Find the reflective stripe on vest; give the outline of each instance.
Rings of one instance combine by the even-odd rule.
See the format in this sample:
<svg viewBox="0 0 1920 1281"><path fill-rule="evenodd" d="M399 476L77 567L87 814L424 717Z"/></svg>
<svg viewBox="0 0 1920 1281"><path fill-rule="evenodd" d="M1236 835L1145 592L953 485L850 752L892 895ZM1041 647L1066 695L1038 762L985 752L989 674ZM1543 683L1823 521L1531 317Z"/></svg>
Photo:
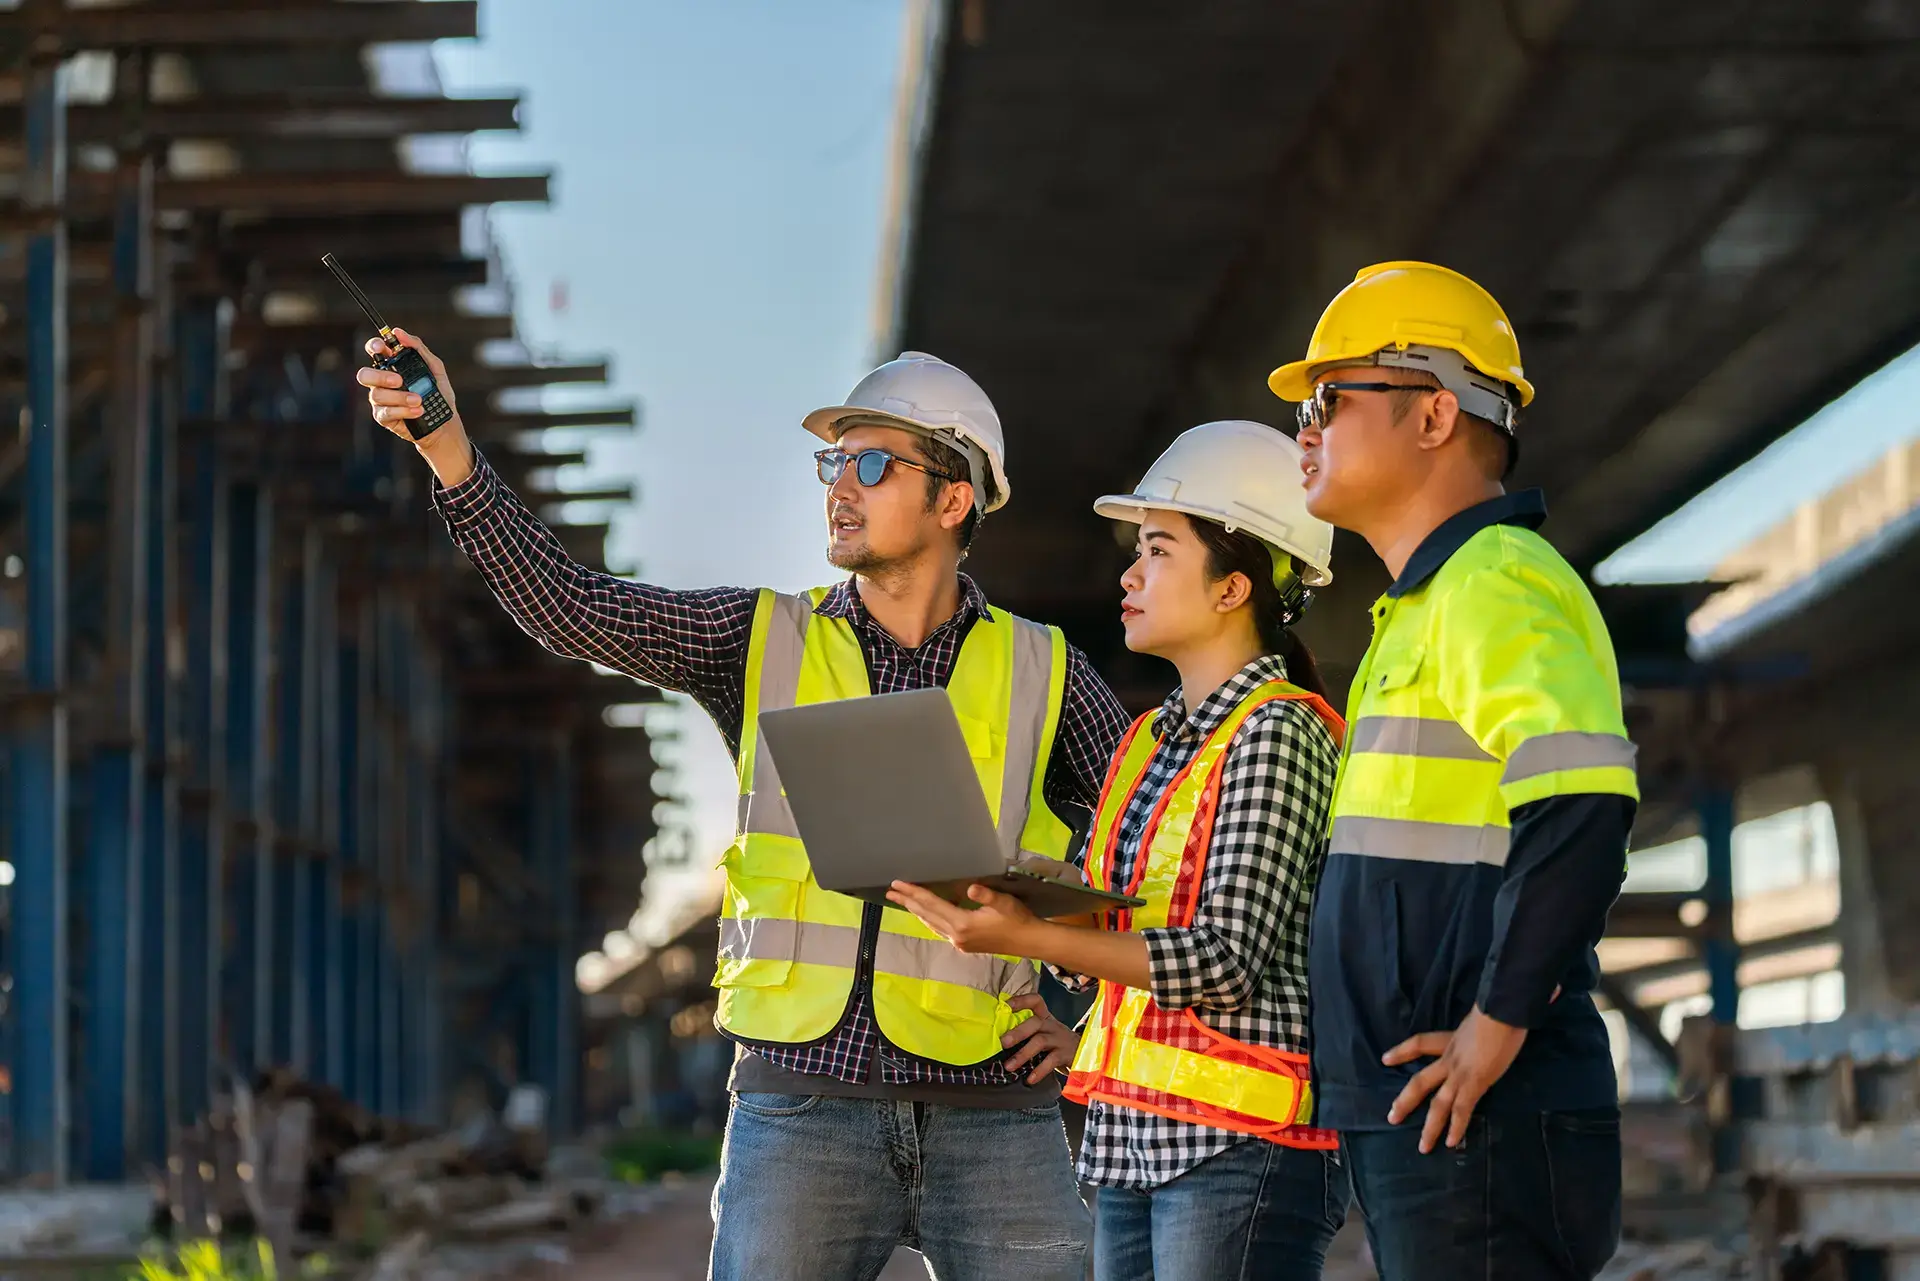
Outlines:
<svg viewBox="0 0 1920 1281"><path fill-rule="evenodd" d="M1095 1100L1264 1138L1288 1146L1323 1149L1338 1145L1333 1133L1311 1127L1312 1101L1305 1056L1234 1040L1205 1023L1194 1009L1164 1010L1147 991L1103 981L1073 1064L1066 1093L1080 1102ZM1190 926L1198 906L1216 814L1224 755L1247 718L1268 702L1304 701L1340 740L1343 724L1325 701L1285 682L1267 682L1242 700L1167 786L1148 819L1126 892L1147 899L1145 906L1122 914L1116 928L1127 930ZM1089 841L1086 869L1091 884L1110 890L1121 821L1142 784L1159 743L1148 729L1152 713L1136 721L1116 754L1103 789Z"/></svg>
<svg viewBox="0 0 1920 1281"><path fill-rule="evenodd" d="M869 694L870 686L859 638L844 620L815 616L824 588L799 598L763 591L754 619L739 754L739 835L725 857L726 885L716 981L721 1027L743 1039L781 1044L814 1041L834 1030L848 1005L858 964L864 902L822 889L815 883L772 759L757 751L759 712ZM947 686L1009 862L1025 853L1063 859L1071 833L1045 805L1040 791L1064 699L1066 647L1060 632L992 610L967 633ZM976 1064L1001 1053L1000 1036L1022 1018L1007 1002L1038 988L1038 969L1021 958L963 955L903 911L886 908L872 955L875 1017L887 1040L914 1055L952 1064Z"/></svg>

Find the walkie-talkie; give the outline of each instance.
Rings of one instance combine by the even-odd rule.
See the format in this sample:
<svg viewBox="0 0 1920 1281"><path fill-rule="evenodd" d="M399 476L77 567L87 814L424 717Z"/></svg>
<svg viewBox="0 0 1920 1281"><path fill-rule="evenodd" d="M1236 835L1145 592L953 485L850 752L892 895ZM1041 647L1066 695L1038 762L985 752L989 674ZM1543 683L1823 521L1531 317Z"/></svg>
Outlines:
<svg viewBox="0 0 1920 1281"><path fill-rule="evenodd" d="M422 440L451 419L453 410L440 390L425 359L414 349L400 345L393 335L393 331L367 297L331 254L325 254L321 261L341 283L395 354L387 358L375 360L375 367L399 373L404 381L404 389L421 397L423 414L417 419L405 420L409 437L415 441Z"/></svg>

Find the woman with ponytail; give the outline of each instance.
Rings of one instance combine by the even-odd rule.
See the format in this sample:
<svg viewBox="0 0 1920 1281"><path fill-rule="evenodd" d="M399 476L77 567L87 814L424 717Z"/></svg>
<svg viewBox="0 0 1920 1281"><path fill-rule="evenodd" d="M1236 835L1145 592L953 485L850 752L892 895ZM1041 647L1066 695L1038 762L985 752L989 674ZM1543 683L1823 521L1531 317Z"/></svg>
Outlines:
<svg viewBox="0 0 1920 1281"><path fill-rule="evenodd" d="M974 885L971 911L898 881L889 896L963 950L1046 960L1071 985L1100 984L1065 1091L1089 1106L1079 1174L1095 1187L1095 1274L1099 1281L1314 1281L1348 1208L1348 1183L1332 1132L1314 1128L1308 1063L1307 932L1344 728L1293 625L1329 574L1332 528L1308 515L1300 487L1300 449L1290 437L1259 423L1232 420L1194 427L1176 440L1131 494L1100 499L1096 512L1138 525L1137 558L1121 579L1127 647L1170 660L1181 680L1160 708L1138 719L1117 749L1080 863L1088 883L1143 899L1142 906L1081 921L1040 921L1017 900Z"/></svg>

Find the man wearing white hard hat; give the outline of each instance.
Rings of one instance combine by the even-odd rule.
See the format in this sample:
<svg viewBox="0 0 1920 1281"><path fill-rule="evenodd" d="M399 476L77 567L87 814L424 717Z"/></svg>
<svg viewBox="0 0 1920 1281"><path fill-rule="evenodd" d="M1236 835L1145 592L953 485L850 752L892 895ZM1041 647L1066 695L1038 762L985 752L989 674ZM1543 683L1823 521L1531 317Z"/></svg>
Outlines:
<svg viewBox="0 0 1920 1281"><path fill-rule="evenodd" d="M891 895L966 953L1029 955L1052 964L1076 986L1100 982L1066 1092L1089 1107L1079 1175L1096 1188L1095 1281L1318 1281L1328 1245L1344 1221L1349 1190L1334 1134L1313 1124L1307 991L1308 919L1322 864L1343 726L1292 623L1330 576L1331 526L1311 515L1297 483L1301 446L1263 423L1213 421L1181 434L1131 493L1100 499L1098 513L1137 526L1137 559L1122 577L1121 619L1129 649L1173 662L1181 683L1159 709L1137 720L1119 748L1080 863L1091 884L1144 898L1144 907L1102 916L1096 930L1036 918L1019 900L974 886L975 910L960 909L917 887L897 882Z"/></svg>
<svg viewBox="0 0 1920 1281"><path fill-rule="evenodd" d="M922 1251L937 1275L974 1281L1081 1281L1089 1233L1056 1103L1073 1036L1045 1011L1032 962L985 969L936 963L952 951L909 914L820 889L778 787L754 787L759 712L851 696L945 686L963 720L981 725L979 768L999 828L1019 830L1022 850L1058 859L1093 806L1126 718L1113 694L1058 631L994 609L959 567L982 522L1010 495L1001 423L984 391L956 366L910 351L865 376L843 403L806 416L826 497L827 559L850 578L797 596L750 588L672 591L585 570L502 484L467 439L459 415L415 443L437 477L436 499L453 536L522 628L551 650L691 695L712 717L735 757L741 793L738 837L723 859L726 883L718 962L718 1026L737 1045L710 1274L718 1281L874 1278L902 1242ZM361 370L378 421L401 437L421 406L386 370ZM451 404L445 369L415 337L395 336L423 353Z"/></svg>

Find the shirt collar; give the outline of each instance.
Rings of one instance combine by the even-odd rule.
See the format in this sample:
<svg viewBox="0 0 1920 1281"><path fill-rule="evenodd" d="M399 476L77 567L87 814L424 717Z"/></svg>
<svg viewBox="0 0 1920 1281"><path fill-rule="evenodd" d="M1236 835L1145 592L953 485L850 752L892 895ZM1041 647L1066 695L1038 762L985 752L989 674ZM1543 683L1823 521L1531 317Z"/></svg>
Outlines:
<svg viewBox="0 0 1920 1281"><path fill-rule="evenodd" d="M842 619L857 627L871 625L871 618L857 589L855 578L850 577L829 589L813 612L818 616ZM969 575L962 573L958 575L960 591L960 605L954 615L941 626L993 618L992 613L983 591Z"/></svg>
<svg viewBox="0 0 1920 1281"><path fill-rule="evenodd" d="M1418 546L1386 593L1389 597L1399 598L1419 588L1474 536L1484 529L1498 525L1517 525L1536 530L1546 518L1546 507L1542 490L1528 489L1482 502L1457 513L1432 531Z"/></svg>
<svg viewBox="0 0 1920 1281"><path fill-rule="evenodd" d="M1181 739L1203 736L1217 728L1246 697L1261 685L1286 678L1285 660L1277 654L1264 654L1253 660L1211 694L1190 715L1186 707L1184 690L1177 686L1164 702L1153 727L1156 737Z"/></svg>

